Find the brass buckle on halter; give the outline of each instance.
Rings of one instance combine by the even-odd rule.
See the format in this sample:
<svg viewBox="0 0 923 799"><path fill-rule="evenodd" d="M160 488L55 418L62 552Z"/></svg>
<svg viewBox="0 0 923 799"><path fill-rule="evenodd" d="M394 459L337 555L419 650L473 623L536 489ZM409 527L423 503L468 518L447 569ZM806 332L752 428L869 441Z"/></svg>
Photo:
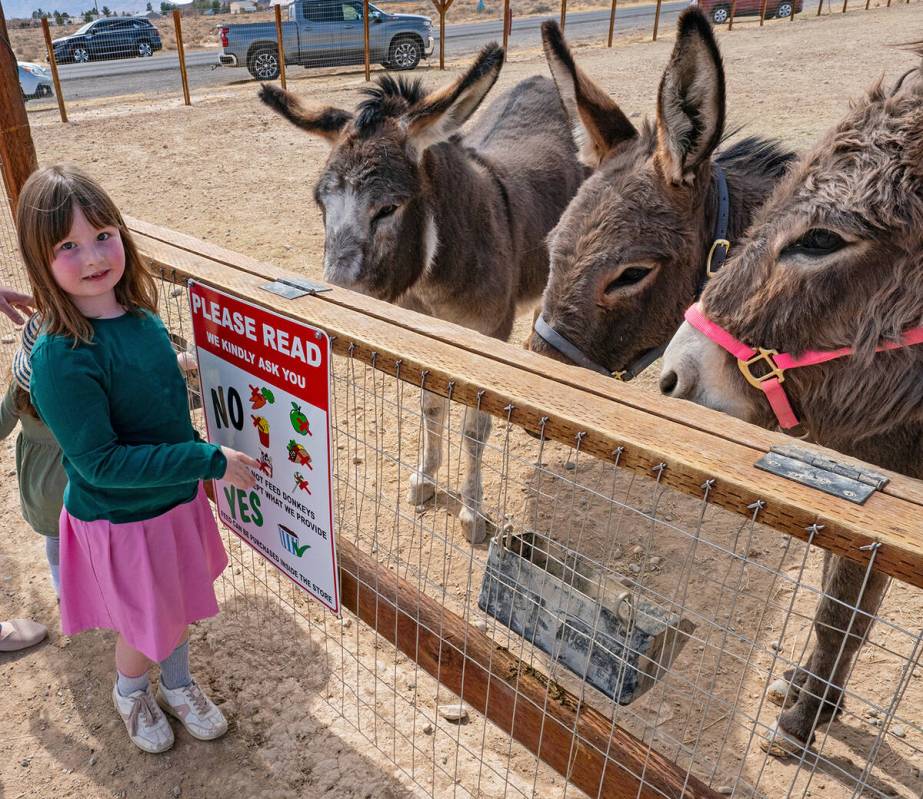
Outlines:
<svg viewBox="0 0 923 799"><path fill-rule="evenodd" d="M779 354L777 350L759 348L757 354L746 360L738 358L738 367L745 378L754 388L761 389L761 383L773 377L777 378L780 384L784 381L784 370L777 366L773 358ZM760 375L755 375L752 370L753 366L762 363L770 370Z"/></svg>
<svg viewBox="0 0 923 799"><path fill-rule="evenodd" d="M619 370L611 372L610 376L616 380L624 382L624 377L626 370Z"/></svg>
<svg viewBox="0 0 923 799"><path fill-rule="evenodd" d="M729 240L723 239L716 239L713 243L708 254L706 265L706 275L710 278L718 273L712 269L712 262L715 251L719 246L723 247L726 255L731 245Z"/></svg>

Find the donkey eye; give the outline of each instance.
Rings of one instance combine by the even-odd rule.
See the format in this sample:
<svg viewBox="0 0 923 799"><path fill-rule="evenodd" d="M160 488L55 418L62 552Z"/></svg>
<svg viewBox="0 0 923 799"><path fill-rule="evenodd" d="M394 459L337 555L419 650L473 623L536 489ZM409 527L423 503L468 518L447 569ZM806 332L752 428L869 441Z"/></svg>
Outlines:
<svg viewBox="0 0 923 799"><path fill-rule="evenodd" d="M614 292L621 288L632 286L643 280L650 272L652 268L637 266L628 268L622 271L617 278L609 282L605 289L605 294L609 294Z"/></svg>
<svg viewBox="0 0 923 799"><path fill-rule="evenodd" d="M813 258L819 258L835 252L848 245L846 240L836 232L827 229L815 228L808 231L796 241L785 247L782 251L781 256L801 255Z"/></svg>
<svg viewBox="0 0 923 799"><path fill-rule="evenodd" d="M379 209L374 215L372 220L373 224L378 222L391 216L396 212L399 206L395 205L388 205Z"/></svg>

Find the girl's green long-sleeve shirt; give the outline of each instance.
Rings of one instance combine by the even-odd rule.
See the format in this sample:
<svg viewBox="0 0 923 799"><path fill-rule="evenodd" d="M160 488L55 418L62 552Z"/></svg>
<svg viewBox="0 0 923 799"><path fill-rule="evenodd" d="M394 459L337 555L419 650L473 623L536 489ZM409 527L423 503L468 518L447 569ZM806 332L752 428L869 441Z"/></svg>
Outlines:
<svg viewBox="0 0 923 799"><path fill-rule="evenodd" d="M222 477L228 463L218 446L201 441L190 420L185 383L163 324L155 314L130 312L112 319L92 319L93 342L75 346L72 337L43 334L32 351L31 399L62 448L64 469L69 479L63 502L70 514L83 521L105 519L116 524L150 519L194 498L199 480Z"/></svg>
<svg viewBox="0 0 923 799"><path fill-rule="evenodd" d="M48 427L28 413L20 413L16 408L15 391L12 386L7 392L0 406L0 439L6 439L20 422L21 431L16 440L16 469L18 480L22 513L25 520L36 532L48 536L58 536L58 524L67 477L63 468L61 450Z"/></svg>

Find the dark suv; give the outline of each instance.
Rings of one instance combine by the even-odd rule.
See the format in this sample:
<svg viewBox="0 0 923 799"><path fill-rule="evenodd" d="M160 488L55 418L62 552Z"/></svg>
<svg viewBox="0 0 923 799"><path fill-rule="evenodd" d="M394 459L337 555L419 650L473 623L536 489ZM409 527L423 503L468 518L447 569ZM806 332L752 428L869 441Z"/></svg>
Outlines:
<svg viewBox="0 0 923 799"><path fill-rule="evenodd" d="M94 60L129 57L133 56L142 57L152 56L154 51L162 49L162 43L158 30L146 18L115 17L95 20L83 26L74 34L54 40L53 45L56 62L62 63L84 63Z"/></svg>

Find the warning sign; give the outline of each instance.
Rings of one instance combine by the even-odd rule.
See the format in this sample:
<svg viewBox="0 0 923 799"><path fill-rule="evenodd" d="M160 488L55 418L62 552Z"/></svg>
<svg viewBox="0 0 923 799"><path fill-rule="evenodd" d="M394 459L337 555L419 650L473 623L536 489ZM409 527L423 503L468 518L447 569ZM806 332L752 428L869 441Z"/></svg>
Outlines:
<svg viewBox="0 0 923 799"><path fill-rule="evenodd" d="M332 610L339 613L339 588L333 523L329 409L329 340L324 332L250 304L199 283L190 284L190 302L209 441L251 454L260 464L256 487L244 492L223 481L216 481L216 498L221 521L281 571Z"/></svg>

